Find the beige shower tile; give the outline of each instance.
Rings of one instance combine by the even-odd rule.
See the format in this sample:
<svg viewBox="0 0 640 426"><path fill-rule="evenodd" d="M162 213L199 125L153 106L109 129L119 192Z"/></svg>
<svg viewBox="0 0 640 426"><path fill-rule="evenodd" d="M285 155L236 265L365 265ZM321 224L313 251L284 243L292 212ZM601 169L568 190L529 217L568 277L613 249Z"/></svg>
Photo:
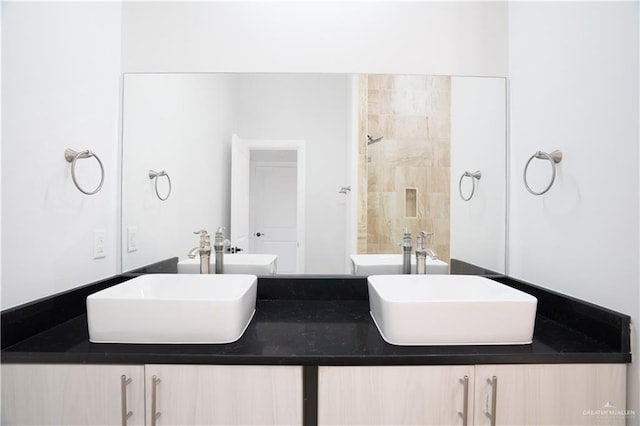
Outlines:
<svg viewBox="0 0 640 426"><path fill-rule="evenodd" d="M377 143L372 145L378 145L384 142L388 139L389 116L385 115L369 115L367 122L367 134L375 139L382 136L384 139Z"/></svg>
<svg viewBox="0 0 640 426"><path fill-rule="evenodd" d="M429 142L433 148L433 165L443 167L450 167L451 163L451 147L449 139L437 139Z"/></svg>
<svg viewBox="0 0 640 426"><path fill-rule="evenodd" d="M423 75L394 75L394 87L396 90L409 91L427 90L430 79L429 81L429 76Z"/></svg>
<svg viewBox="0 0 640 426"><path fill-rule="evenodd" d="M451 84L451 80L450 76L434 75L425 76L425 84L427 89L433 91L450 93Z"/></svg>
<svg viewBox="0 0 640 426"><path fill-rule="evenodd" d="M377 74L368 74L368 85L369 89L394 89L395 85L395 80L394 75Z"/></svg>
<svg viewBox="0 0 640 426"><path fill-rule="evenodd" d="M389 118L388 130L389 138L396 139L429 139L429 125L427 117L415 115L416 116L394 116Z"/></svg>
<svg viewBox="0 0 640 426"><path fill-rule="evenodd" d="M451 135L451 127L450 116L437 115L433 116L428 116L426 120L427 126L427 133L429 139L450 139Z"/></svg>
<svg viewBox="0 0 640 426"><path fill-rule="evenodd" d="M449 193L450 189L450 168L444 167L432 167L427 169L427 189L428 193L432 194L436 194Z"/></svg>
<svg viewBox="0 0 640 426"><path fill-rule="evenodd" d="M401 191L408 187L418 188L422 190L426 190L427 168L428 167L422 166L409 167L405 166L406 167L396 167L394 171L393 187L392 190Z"/></svg>
<svg viewBox="0 0 640 426"><path fill-rule="evenodd" d="M428 103L430 92L426 90L396 90L391 93L391 113L397 116L426 116L428 112Z"/></svg>
<svg viewBox="0 0 640 426"><path fill-rule="evenodd" d="M369 90L367 96L367 113L370 117L370 115L380 115L382 110L381 105L381 95L379 90Z"/></svg>

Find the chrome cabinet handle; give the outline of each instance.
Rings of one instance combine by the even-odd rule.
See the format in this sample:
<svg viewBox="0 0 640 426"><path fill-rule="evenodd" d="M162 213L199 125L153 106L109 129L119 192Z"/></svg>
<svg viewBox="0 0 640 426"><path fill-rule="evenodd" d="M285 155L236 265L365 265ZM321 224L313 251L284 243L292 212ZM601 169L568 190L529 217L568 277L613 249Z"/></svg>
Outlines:
<svg viewBox="0 0 640 426"><path fill-rule="evenodd" d="M496 426L496 416L497 394L497 389L498 381L496 376L492 376L492 379L487 379L487 383L492 387L492 391L491 412L487 411L485 414L491 421L491 426Z"/></svg>
<svg viewBox="0 0 640 426"><path fill-rule="evenodd" d="M125 376L127 375L121 375L121 405L122 409L121 416L121 420L122 426L127 426L127 422L129 418L133 415L133 412L127 410L127 385L131 383L132 379Z"/></svg>
<svg viewBox="0 0 640 426"><path fill-rule="evenodd" d="M152 377L152 388L151 411L151 426L157 426L157 420L161 415L161 413L157 411L157 385L162 381L154 375Z"/></svg>
<svg viewBox="0 0 640 426"><path fill-rule="evenodd" d="M469 382L469 378L466 374L460 381L464 385L463 396L463 407L462 412L458 412L458 415L462 418L462 422L463 426L468 426L468 398Z"/></svg>

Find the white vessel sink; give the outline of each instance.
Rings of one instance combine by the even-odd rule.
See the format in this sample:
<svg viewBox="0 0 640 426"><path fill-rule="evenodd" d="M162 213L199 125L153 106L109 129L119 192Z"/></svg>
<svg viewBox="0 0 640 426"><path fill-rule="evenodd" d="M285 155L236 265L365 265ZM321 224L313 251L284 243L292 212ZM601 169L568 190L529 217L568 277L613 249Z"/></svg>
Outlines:
<svg viewBox="0 0 640 426"><path fill-rule="evenodd" d="M363 254L361 255L351 255L352 269L352 274L360 276L380 275L391 274L403 274L403 254ZM448 274L448 264L442 260L436 259L432 259L428 257L426 260L426 270L427 274ZM416 274L416 258L414 253L411 257L412 273Z"/></svg>
<svg viewBox="0 0 640 426"><path fill-rule="evenodd" d="M224 274L242 274L265 275L272 275L276 273L277 269L277 255L265 254L224 254ZM200 257L182 260L178 262L178 273L183 274L196 274L200 273ZM210 273L213 274L215 270L215 254L212 252L210 259Z"/></svg>
<svg viewBox="0 0 640 426"><path fill-rule="evenodd" d="M526 344L532 341L538 299L528 294L483 277L467 275L380 275L368 277L369 298L371 314L376 325L384 340L394 345L471 345Z"/></svg>
<svg viewBox="0 0 640 426"><path fill-rule="evenodd" d="M96 343L229 343L240 339L255 313L257 281L256 275L206 275L150 274L140 276L93 294L87 297L87 312L90 341Z"/></svg>

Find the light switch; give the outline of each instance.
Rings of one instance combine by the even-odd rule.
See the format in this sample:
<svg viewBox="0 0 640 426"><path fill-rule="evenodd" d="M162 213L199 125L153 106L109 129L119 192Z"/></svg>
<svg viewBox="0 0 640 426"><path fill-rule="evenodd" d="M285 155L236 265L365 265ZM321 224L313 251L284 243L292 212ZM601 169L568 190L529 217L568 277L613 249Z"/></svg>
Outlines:
<svg viewBox="0 0 640 426"><path fill-rule="evenodd" d="M137 227L128 227L127 230L127 251L129 252L133 252L137 251Z"/></svg>
<svg viewBox="0 0 640 426"><path fill-rule="evenodd" d="M106 256L106 230L94 230L94 242L93 257L94 259L105 258Z"/></svg>

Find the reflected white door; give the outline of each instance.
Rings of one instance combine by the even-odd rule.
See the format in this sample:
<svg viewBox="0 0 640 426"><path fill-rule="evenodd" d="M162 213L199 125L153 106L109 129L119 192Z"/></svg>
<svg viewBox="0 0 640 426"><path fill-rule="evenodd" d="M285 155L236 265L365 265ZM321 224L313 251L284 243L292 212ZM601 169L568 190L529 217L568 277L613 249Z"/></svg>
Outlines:
<svg viewBox="0 0 640 426"><path fill-rule="evenodd" d="M261 162L251 164L250 229L250 244L253 253L276 254L278 258L278 273L296 273L297 235L297 172L296 163L273 163Z"/></svg>
<svg viewBox="0 0 640 426"><path fill-rule="evenodd" d="M232 148L230 240L232 245L242 249L247 253L257 253L250 230L250 211L255 208L250 205L251 169L251 151L296 151L296 160L293 174L284 180L282 174L291 173L291 170L272 173L273 176L263 177L260 184L264 184L264 180L275 181L274 187L284 188L285 185L294 185L293 190L297 195L293 198L294 208L287 208L286 214L294 214L295 220L295 243L279 244L281 248L287 246L287 254L292 247L295 253L292 268L287 258L278 260L278 272L304 273L305 261L305 219L306 155L305 141L299 140L264 140L244 139L232 134ZM277 202L256 209L267 209L269 221L261 233L278 235L278 232L268 231L272 223L281 224L284 210L274 212L270 210L278 206ZM267 249L264 245L269 242L264 239L262 250L277 254L275 241L271 242L272 246ZM279 199L280 195L274 193L273 198ZM277 237L280 243L285 240Z"/></svg>

